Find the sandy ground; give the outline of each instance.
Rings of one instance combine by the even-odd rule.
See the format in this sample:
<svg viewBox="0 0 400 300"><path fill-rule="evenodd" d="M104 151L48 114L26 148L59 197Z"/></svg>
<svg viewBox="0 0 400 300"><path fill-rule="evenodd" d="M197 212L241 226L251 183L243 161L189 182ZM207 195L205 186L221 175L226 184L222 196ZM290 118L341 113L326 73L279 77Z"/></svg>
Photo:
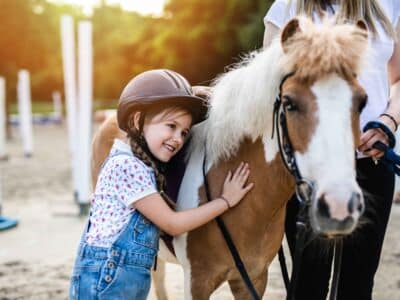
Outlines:
<svg viewBox="0 0 400 300"><path fill-rule="evenodd" d="M58 125L35 125L34 130L34 156L28 159L23 156L21 143L17 131L13 128L14 138L7 145L9 160L0 163L2 186L2 196L3 215L15 217L20 221L16 228L0 232L0 299L67 299L68 282L75 251L85 220L77 217L77 209L72 197L70 164L66 128ZM380 266L376 278L374 300L400 299L400 229L400 205L393 208ZM179 266L167 264L167 288L170 299L183 299L183 275ZM276 260L270 269L270 277L268 289L264 298L272 300L284 299L284 291L279 267ZM212 299L232 299L228 288L226 284L214 293ZM149 299L155 299L153 291Z"/></svg>

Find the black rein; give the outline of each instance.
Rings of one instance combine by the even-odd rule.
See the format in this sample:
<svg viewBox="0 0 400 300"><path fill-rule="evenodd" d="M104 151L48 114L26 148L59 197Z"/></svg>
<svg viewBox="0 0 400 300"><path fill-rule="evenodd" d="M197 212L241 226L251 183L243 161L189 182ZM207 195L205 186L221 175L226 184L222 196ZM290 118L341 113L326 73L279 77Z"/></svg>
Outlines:
<svg viewBox="0 0 400 300"><path fill-rule="evenodd" d="M220 230L229 249L236 266L236 267L240 274L253 300L261 300L253 284L252 283L247 271L233 240L232 237L224 223L220 215L216 219L217 224ZM206 195L207 201L211 201L211 196L207 178L206 175L206 154L204 155L203 166L203 170L204 184ZM206 153L206 145L204 145L205 149L205 153Z"/></svg>

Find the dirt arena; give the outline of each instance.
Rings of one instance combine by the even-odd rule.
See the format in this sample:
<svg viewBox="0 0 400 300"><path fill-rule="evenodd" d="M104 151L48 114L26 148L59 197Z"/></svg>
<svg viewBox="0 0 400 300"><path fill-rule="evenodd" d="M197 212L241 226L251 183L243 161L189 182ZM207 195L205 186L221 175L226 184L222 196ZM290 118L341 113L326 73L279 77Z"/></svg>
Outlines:
<svg viewBox="0 0 400 300"><path fill-rule="evenodd" d="M62 125L34 125L34 154L32 158L24 158L18 132L13 128L13 139L7 143L9 161L0 162L3 215L15 217L19 220L19 226L13 229L0 232L0 299L67 299L68 282L75 251L85 220L77 217L77 208L73 201L71 184L70 158L68 148L66 127ZM396 204L393 208L380 266L375 280L374 299L380 300L393 299L400 299L400 206ZM179 266L168 264L166 284L170 299L183 299L183 275ZM264 299L276 300L286 298L278 263L275 260L270 270L269 285ZM225 284L214 293L212 299L232 299L229 288ZM149 299L155 299L153 292Z"/></svg>

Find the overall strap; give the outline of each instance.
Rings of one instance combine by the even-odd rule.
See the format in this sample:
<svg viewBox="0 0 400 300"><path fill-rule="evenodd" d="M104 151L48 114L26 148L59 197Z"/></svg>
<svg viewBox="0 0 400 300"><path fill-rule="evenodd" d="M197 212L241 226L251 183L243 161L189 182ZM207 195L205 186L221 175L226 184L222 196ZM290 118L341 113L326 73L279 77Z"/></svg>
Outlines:
<svg viewBox="0 0 400 300"><path fill-rule="evenodd" d="M138 218L139 218L140 213L136 208L131 215L128 222L121 230L117 237L113 242L111 246L111 248L115 247L116 246L122 242L130 238L132 234L133 229Z"/></svg>
<svg viewBox="0 0 400 300"><path fill-rule="evenodd" d="M133 154L132 153L123 151L116 151L118 152L108 155L107 157L102 164L100 169L100 173L102 171L108 161L112 158L122 155L131 156L132 158Z"/></svg>
<svg viewBox="0 0 400 300"><path fill-rule="evenodd" d="M113 243L111 247L113 247L116 242L122 238L124 238L131 234L131 229L133 229L133 227L140 213L140 212L135 209L133 213L132 213L128 223L123 227L117 238ZM103 169L107 162L112 158L123 155L133 157L133 155L131 152L121 151L117 151L116 153L110 154L107 158L103 163L101 169Z"/></svg>

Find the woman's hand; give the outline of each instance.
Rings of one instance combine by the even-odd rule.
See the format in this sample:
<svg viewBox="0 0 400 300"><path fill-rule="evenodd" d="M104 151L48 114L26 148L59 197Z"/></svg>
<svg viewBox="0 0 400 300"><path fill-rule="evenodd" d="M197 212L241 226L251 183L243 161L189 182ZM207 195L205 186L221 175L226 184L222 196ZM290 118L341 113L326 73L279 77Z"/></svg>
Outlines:
<svg viewBox="0 0 400 300"><path fill-rule="evenodd" d="M243 197L254 187L254 183L250 183L246 185L246 182L250 174L249 164L242 162L233 174L229 171L225 180L223 188L222 198L228 202L228 206L232 207L238 204Z"/></svg>
<svg viewBox="0 0 400 300"><path fill-rule="evenodd" d="M207 86L193 86L192 88L194 95L204 99L209 100L212 95L212 88Z"/></svg>
<svg viewBox="0 0 400 300"><path fill-rule="evenodd" d="M384 155L384 152L373 148L373 146L378 140L388 146L388 138L382 130L378 129L371 129L364 132L361 136L361 142L358 148L362 153L373 158L375 161ZM378 120L382 123L386 125L393 133L395 129L395 124L388 118L384 116L380 116Z"/></svg>

